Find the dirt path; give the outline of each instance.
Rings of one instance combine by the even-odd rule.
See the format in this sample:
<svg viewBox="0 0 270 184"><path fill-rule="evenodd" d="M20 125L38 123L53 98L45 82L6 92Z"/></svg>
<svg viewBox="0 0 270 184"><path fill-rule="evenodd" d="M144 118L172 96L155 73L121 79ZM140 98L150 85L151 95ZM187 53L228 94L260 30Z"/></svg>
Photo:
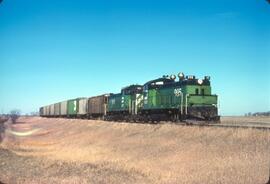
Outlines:
<svg viewBox="0 0 270 184"><path fill-rule="evenodd" d="M145 124L116 123L88 120L37 118L20 118L17 124L5 123L6 130L3 141L0 145L0 181L7 183L167 183L185 183L190 184L203 183L214 184L219 183L242 184L266 183L269 177L270 149L270 131L266 131L250 129L239 129L204 127L193 127L177 126L170 124L151 125Z"/></svg>

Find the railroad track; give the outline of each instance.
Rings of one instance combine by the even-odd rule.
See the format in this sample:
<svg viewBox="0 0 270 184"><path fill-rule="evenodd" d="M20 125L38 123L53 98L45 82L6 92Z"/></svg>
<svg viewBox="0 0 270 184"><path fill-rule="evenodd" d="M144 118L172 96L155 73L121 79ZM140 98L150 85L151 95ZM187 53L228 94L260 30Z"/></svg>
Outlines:
<svg viewBox="0 0 270 184"><path fill-rule="evenodd" d="M270 126L265 126L267 127L261 126L245 125L231 125L221 124L217 124L215 125L208 125L211 126L225 128L240 128L253 129L268 130L270 130Z"/></svg>
<svg viewBox="0 0 270 184"><path fill-rule="evenodd" d="M270 131L270 122L268 126L258 126L250 124L246 125L242 125L236 124L235 125L231 124L223 124L225 123L217 124L209 124L205 122L206 123L198 122L186 121L188 122L173 123L177 125L191 126L208 127L226 128L235 128L252 129L256 129Z"/></svg>
<svg viewBox="0 0 270 184"><path fill-rule="evenodd" d="M206 122L197 121L187 120L186 121L180 122L164 121L152 123L146 122L126 122L125 120L125 123L130 123L147 124L172 124L180 126L190 126L207 127L224 128L235 128L252 129L256 129L261 130L270 131L270 123L266 126L261 125L262 124L258 122L257 124L260 124L259 126L254 124L256 124L256 122L247 122L247 124L245 125L235 124L228 124L220 123L210 124ZM110 121L108 122L112 122L114 121Z"/></svg>

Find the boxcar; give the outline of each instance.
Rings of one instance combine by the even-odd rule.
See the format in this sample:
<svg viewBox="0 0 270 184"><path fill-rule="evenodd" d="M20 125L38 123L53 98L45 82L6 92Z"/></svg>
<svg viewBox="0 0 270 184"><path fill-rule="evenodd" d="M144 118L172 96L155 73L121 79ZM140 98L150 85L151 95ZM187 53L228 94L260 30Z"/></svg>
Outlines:
<svg viewBox="0 0 270 184"><path fill-rule="evenodd" d="M42 107L39 109L39 113L42 118L44 115L44 107Z"/></svg>
<svg viewBox="0 0 270 184"><path fill-rule="evenodd" d="M103 119L107 112L108 96L109 98L110 94L105 94L103 95L97 96L89 98L88 101L88 116L90 117L97 118L101 118Z"/></svg>
<svg viewBox="0 0 270 184"><path fill-rule="evenodd" d="M49 115L49 106L45 106L45 116L48 117Z"/></svg>
<svg viewBox="0 0 270 184"><path fill-rule="evenodd" d="M70 117L76 117L79 111L79 100L83 98L78 98L76 99L72 99L67 101L67 116Z"/></svg>
<svg viewBox="0 0 270 184"><path fill-rule="evenodd" d="M83 117L87 117L88 109L88 98L82 98L80 99L79 100L79 104L77 116L82 118Z"/></svg>
<svg viewBox="0 0 270 184"><path fill-rule="evenodd" d="M57 103L55 104L54 105L54 116L55 116L59 117L61 113L61 103Z"/></svg>
<svg viewBox="0 0 270 184"><path fill-rule="evenodd" d="M67 101L62 101L64 102L60 102L60 116L62 117L66 117L67 115Z"/></svg>
<svg viewBox="0 0 270 184"><path fill-rule="evenodd" d="M49 106L49 116L53 117L54 115L54 104L53 104Z"/></svg>

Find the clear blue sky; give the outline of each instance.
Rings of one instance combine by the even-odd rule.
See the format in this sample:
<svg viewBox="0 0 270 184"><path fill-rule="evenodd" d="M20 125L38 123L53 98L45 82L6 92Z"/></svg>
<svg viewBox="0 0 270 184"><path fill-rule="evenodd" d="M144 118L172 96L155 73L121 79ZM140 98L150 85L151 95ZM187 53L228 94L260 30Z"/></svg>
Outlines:
<svg viewBox="0 0 270 184"><path fill-rule="evenodd" d="M74 1L66 0L4 0L0 5L0 113L7 112L14 108L20 108L24 114L35 111L41 106L75 97L96 95L108 92L118 92L121 87L134 83L142 83L166 74L176 74L181 71L201 77L211 75L213 92L219 95L221 115L241 115L247 112L270 111L270 4L263 0L212 0L208 1L194 0L121 0L102 0L88 1L78 0Z"/></svg>

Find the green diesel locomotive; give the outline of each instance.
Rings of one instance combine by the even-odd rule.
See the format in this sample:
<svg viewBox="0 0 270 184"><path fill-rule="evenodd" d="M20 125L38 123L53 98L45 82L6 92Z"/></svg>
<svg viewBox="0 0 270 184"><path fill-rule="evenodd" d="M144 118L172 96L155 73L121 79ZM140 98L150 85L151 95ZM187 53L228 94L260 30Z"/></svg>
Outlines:
<svg viewBox="0 0 270 184"><path fill-rule="evenodd" d="M208 121L218 122L220 118L218 115L217 100L217 95L213 95L211 92L210 77L206 76L202 79L196 79L195 76L189 76L185 77L183 73L178 73L179 80L176 81L176 75L164 76L155 80L151 80L142 86L138 85L132 85L122 89L121 93L109 96L109 99L106 119L111 120L142 121L146 122L150 121L154 122L165 121L179 121L187 119L203 120Z"/></svg>

